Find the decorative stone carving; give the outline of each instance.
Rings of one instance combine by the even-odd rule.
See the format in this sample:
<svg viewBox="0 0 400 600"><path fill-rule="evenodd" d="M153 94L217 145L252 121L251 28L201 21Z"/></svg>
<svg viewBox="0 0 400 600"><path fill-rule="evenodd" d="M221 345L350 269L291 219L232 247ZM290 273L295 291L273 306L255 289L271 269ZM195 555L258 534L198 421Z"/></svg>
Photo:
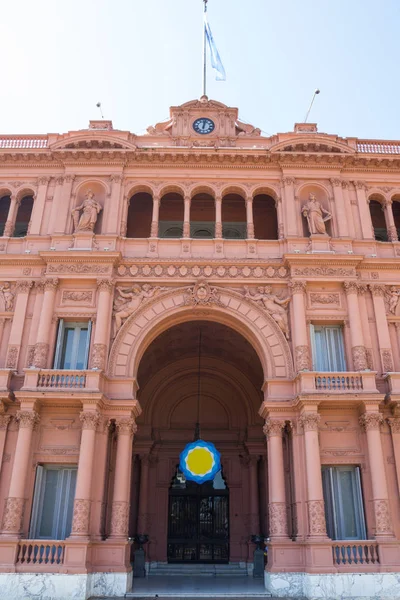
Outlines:
<svg viewBox="0 0 400 600"><path fill-rule="evenodd" d="M40 342L35 345L34 354L34 359L33 363L36 368L46 369L47 365L47 361L49 350L49 344L42 342Z"/></svg>
<svg viewBox="0 0 400 600"><path fill-rule="evenodd" d="M6 312L12 312L14 307L14 303L15 295L14 291L11 288L11 284L8 282L6 282L2 285L0 285L0 292L2 296L4 304L4 308Z"/></svg>
<svg viewBox="0 0 400 600"><path fill-rule="evenodd" d="M321 293L310 293L310 300L311 304L322 304L326 305L331 304L336 305L340 305L340 294L336 293L325 294Z"/></svg>
<svg viewBox="0 0 400 600"><path fill-rule="evenodd" d="M216 287L212 287L204 280L200 280L193 286L188 288L184 296L184 305L203 306L209 306L211 305L224 306L220 299L220 296Z"/></svg>
<svg viewBox="0 0 400 600"><path fill-rule="evenodd" d="M93 296L93 292L88 290L86 291L74 291L64 290L62 294L62 302L82 302L91 303Z"/></svg>
<svg viewBox="0 0 400 600"><path fill-rule="evenodd" d="M358 294L359 290L359 284L355 281L347 281L342 283L346 293L347 294L355 293Z"/></svg>
<svg viewBox="0 0 400 600"><path fill-rule="evenodd" d="M387 421L390 427L392 434L400 434L400 417L395 417L393 418L388 418Z"/></svg>
<svg viewBox="0 0 400 600"><path fill-rule="evenodd" d="M379 297L385 295L386 290L384 285L376 284L369 284L369 288L373 296Z"/></svg>
<svg viewBox="0 0 400 600"><path fill-rule="evenodd" d="M25 498L20 498L10 497L5 499L5 505L3 515L2 525L2 529L3 533L18 533L21 531L22 527L24 512L25 502Z"/></svg>
<svg viewBox="0 0 400 600"><path fill-rule="evenodd" d="M33 285L33 281L25 280L21 280L23 281L18 281L16 284L16 289L17 293L29 293L30 288L31 289Z"/></svg>
<svg viewBox="0 0 400 600"><path fill-rule="evenodd" d="M326 535L326 530L325 509L323 500L315 500L307 502L308 515L309 525L309 536L317 536Z"/></svg>
<svg viewBox="0 0 400 600"><path fill-rule="evenodd" d="M49 278L44 281L44 287L45 291L49 290L52 291L56 291L58 286L59 282L58 278Z"/></svg>
<svg viewBox="0 0 400 600"><path fill-rule="evenodd" d="M263 427L263 432L266 437L279 436L281 437L283 429L285 426L285 420L267 418Z"/></svg>
<svg viewBox="0 0 400 600"><path fill-rule="evenodd" d="M7 356L6 361L6 368L13 369L17 369L18 358L19 354L19 346L15 345L10 345L8 348Z"/></svg>
<svg viewBox="0 0 400 600"><path fill-rule="evenodd" d="M70 273L79 274L106 274L110 272L110 265L89 264L75 263L74 264L68 263L62 263L60 264L49 264L47 268L47 272L52 273L66 274Z"/></svg>
<svg viewBox="0 0 400 600"><path fill-rule="evenodd" d="M379 430L381 425L383 422L383 417L381 413L377 412L371 412L369 413L365 413L359 417L359 421L360 425L365 431L372 430Z"/></svg>
<svg viewBox="0 0 400 600"><path fill-rule="evenodd" d="M287 176L286 176L281 179L283 185L286 186L294 185L296 181L295 177Z"/></svg>
<svg viewBox="0 0 400 600"><path fill-rule="evenodd" d="M114 280L110 279L103 278L99 278L98 280L97 278L97 289L100 291L107 291L110 293L112 293L114 289Z"/></svg>
<svg viewBox="0 0 400 600"><path fill-rule="evenodd" d="M392 534L392 525L391 520L388 500L384 500L374 500L373 502L376 524L376 535L385 534Z"/></svg>
<svg viewBox="0 0 400 600"><path fill-rule="evenodd" d="M116 428L118 435L132 435L136 434L137 430L137 426L134 418L128 417L122 417L116 420Z"/></svg>
<svg viewBox="0 0 400 600"><path fill-rule="evenodd" d="M374 369L373 352L371 348L366 348L366 354L367 364L367 368L373 371Z"/></svg>
<svg viewBox="0 0 400 600"><path fill-rule="evenodd" d="M392 353L391 349L381 349L381 356L382 360L383 372L386 373L393 372L394 370Z"/></svg>
<svg viewBox="0 0 400 600"><path fill-rule="evenodd" d="M299 421L300 424L303 428L305 432L310 431L318 431L319 423L321 418L319 414L317 413L305 413L300 416Z"/></svg>
<svg viewBox="0 0 400 600"><path fill-rule="evenodd" d="M12 416L4 414L0 414L0 430L7 430L9 424Z"/></svg>
<svg viewBox="0 0 400 600"><path fill-rule="evenodd" d="M353 364L355 371L363 371L368 369L368 364L367 359L366 348L363 346L356 346L352 348L352 352Z"/></svg>
<svg viewBox="0 0 400 600"><path fill-rule="evenodd" d="M392 314L395 315L399 300L400 294L400 290L394 286L390 286L389 291L386 291L385 295L387 306L388 311Z"/></svg>
<svg viewBox="0 0 400 600"><path fill-rule="evenodd" d="M354 268L349 269L328 267L306 267L304 268L295 268L293 271L293 275L297 276L306 277L313 277L317 276L328 277L353 277L357 274Z"/></svg>
<svg viewBox="0 0 400 600"><path fill-rule="evenodd" d="M268 264L262 267L260 265L254 266L250 261L243 264L239 263L235 264L221 264L221 260L213 260L208 264L204 265L191 265L184 263L153 263L122 264L114 269L118 277L139 277L141 278L168 277L178 276L180 278L200 278L221 277L232 279L236 279L242 277L253 277L259 279L284 279L288 277L288 268L280 264ZM222 244L217 243L215 247L217 251L223 248Z"/></svg>
<svg viewBox="0 0 400 600"><path fill-rule="evenodd" d="M94 196L95 196L92 190L88 190L86 194L83 203L71 211L73 220L75 233L81 232L92 232L97 221L98 215L102 209L101 205L95 201ZM78 214L82 211L81 215Z"/></svg>
<svg viewBox="0 0 400 600"><path fill-rule="evenodd" d="M88 534L91 503L91 501L87 499L74 499L74 505L72 522L71 535L82 535Z"/></svg>
<svg viewBox="0 0 400 600"><path fill-rule="evenodd" d="M306 216L309 231L311 235L318 234L326 234L326 228L325 223L331 219L332 219L331 213L323 208L316 198L314 194L310 193L308 202L302 207L302 213L305 218Z"/></svg>
<svg viewBox="0 0 400 600"><path fill-rule="evenodd" d="M124 289L120 287L116 287L116 297L114 301L115 333L116 334L124 322L143 302L152 298L161 292L167 289L159 286L154 287L148 284L143 284L142 286L135 284L131 289Z"/></svg>
<svg viewBox="0 0 400 600"><path fill-rule="evenodd" d="M129 506L129 502L119 501L115 501L112 503L111 526L111 534L114 536L127 536L128 532Z"/></svg>
<svg viewBox="0 0 400 600"><path fill-rule="evenodd" d="M309 347L305 345L300 345L295 347L295 359L296 367L297 371L305 371L310 370L310 364L311 366Z"/></svg>
<svg viewBox="0 0 400 600"><path fill-rule="evenodd" d="M19 410L16 414L15 418L18 423L20 428L25 428L33 430L40 421L40 417L38 413L34 411L25 411Z"/></svg>
<svg viewBox="0 0 400 600"><path fill-rule="evenodd" d="M96 411L82 411L79 415L80 420L82 424L82 430L96 430L100 420L100 414Z"/></svg>
<svg viewBox="0 0 400 600"><path fill-rule="evenodd" d="M388 237L388 241L393 242L398 241L398 236L396 227L392 225L393 226L389 226L387 230Z"/></svg>
<svg viewBox="0 0 400 600"><path fill-rule="evenodd" d="M95 343L93 346L91 361L92 368L102 370L104 370L105 366L107 351L107 345L99 343Z"/></svg>
<svg viewBox="0 0 400 600"><path fill-rule="evenodd" d="M288 534L287 519L287 515L286 504L281 502L274 502L269 504L269 521L270 537L279 536L286 537Z"/></svg>
<svg viewBox="0 0 400 600"><path fill-rule="evenodd" d="M302 281L290 281L288 285L291 291L292 295L296 293L304 293L306 289L306 282Z"/></svg>
<svg viewBox="0 0 400 600"><path fill-rule="evenodd" d="M289 327L287 310L287 306L290 301L290 297L283 299L272 293L272 289L271 286L259 286L256 292L251 293L248 287L245 286L244 291L245 289L244 297L248 299L267 310L267 311L276 322L288 340L289 338Z"/></svg>

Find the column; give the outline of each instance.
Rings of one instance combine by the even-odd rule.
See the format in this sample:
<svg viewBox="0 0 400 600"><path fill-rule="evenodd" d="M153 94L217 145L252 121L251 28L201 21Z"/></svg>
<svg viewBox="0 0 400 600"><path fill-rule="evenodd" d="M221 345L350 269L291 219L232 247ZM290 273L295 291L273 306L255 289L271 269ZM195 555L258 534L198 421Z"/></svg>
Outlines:
<svg viewBox="0 0 400 600"><path fill-rule="evenodd" d="M34 367L43 369L47 368L49 352L49 347L50 332L53 315L56 294L58 283L58 278L44 280L44 295L41 314L40 315L37 340L35 345L34 358Z"/></svg>
<svg viewBox="0 0 400 600"><path fill-rule="evenodd" d="M152 238L156 238L158 237L159 229L159 215L160 199L158 195L154 194L153 197L153 210L152 215L151 232L151 236Z"/></svg>
<svg viewBox="0 0 400 600"><path fill-rule="evenodd" d="M343 284L346 294L350 328L351 348L353 363L353 367L355 371L362 371L368 369L367 360L360 314L360 309L358 299L358 283L350 281Z"/></svg>
<svg viewBox="0 0 400 600"><path fill-rule="evenodd" d="M383 210L384 210L386 225L388 237L388 240L392 242L394 241L398 241L398 237L397 230L395 225L392 207L393 203L391 199L385 199Z"/></svg>
<svg viewBox="0 0 400 600"><path fill-rule="evenodd" d="M184 198L184 214L183 233L183 237L186 238L190 238L190 215L191 199L190 195L185 195Z"/></svg>
<svg viewBox="0 0 400 600"><path fill-rule="evenodd" d="M8 496L5 502L2 525L2 536L18 536L22 531L25 502L25 487L29 468L32 459L31 452L31 447L32 437L35 425L39 422L39 416L37 412L33 410L19 410L16 415L16 419L19 424L19 428L17 442L15 450L14 459Z"/></svg>
<svg viewBox="0 0 400 600"><path fill-rule="evenodd" d="M394 452L395 463L397 479L398 492L400 496L400 417L397 416L387 419L391 432L393 446Z"/></svg>
<svg viewBox="0 0 400 600"><path fill-rule="evenodd" d="M293 344L295 355L295 367L297 371L302 371L309 370L311 364L305 310L305 295L306 283L303 281L291 281L289 285L292 295L292 312Z"/></svg>
<svg viewBox="0 0 400 600"><path fill-rule="evenodd" d="M33 281L23 280L17 282L16 287L17 298L15 303L14 314L9 338L6 362L6 368L17 370L18 366L18 362L21 346L23 331L25 324L26 312L30 290L33 284Z"/></svg>
<svg viewBox="0 0 400 600"><path fill-rule="evenodd" d="M249 487L250 501L250 524L251 534L259 534L260 532L259 498L258 471L258 456L249 456L249 477L250 483Z"/></svg>
<svg viewBox="0 0 400 600"><path fill-rule="evenodd" d="M318 432L318 427L320 419L320 415L316 412L303 412L300 417L299 420L304 432L305 455L307 490L308 535L313 538L326 538L326 530L325 511L323 493Z"/></svg>
<svg viewBox="0 0 400 600"><path fill-rule="evenodd" d="M364 341L366 352L367 369L374 370L373 358L372 341L368 315L366 299L366 295L368 291L368 288L366 284L358 284L358 301Z"/></svg>
<svg viewBox="0 0 400 600"><path fill-rule="evenodd" d="M282 435L285 424L285 420L267 418L263 430L266 436L268 445L268 485L269 507L269 526L271 538L288 538L287 513L285 486L285 478Z"/></svg>
<svg viewBox="0 0 400 600"><path fill-rule="evenodd" d="M364 181L354 181L354 185L355 185L359 211L362 234L364 239L374 239L374 234L371 217L367 200L366 195L366 191L367 187Z"/></svg>
<svg viewBox="0 0 400 600"><path fill-rule="evenodd" d="M61 193L60 201L57 207L57 213L55 218L54 227L54 233L65 234L67 230L67 225L72 219L70 214L71 210L71 199L73 182L76 176L69 174L64 177L63 182Z"/></svg>
<svg viewBox="0 0 400 600"><path fill-rule="evenodd" d="M278 238L279 240L284 239L285 235L284 230L284 219L282 207L282 199L281 197L277 197L275 201L276 211L277 211L278 233Z"/></svg>
<svg viewBox="0 0 400 600"><path fill-rule="evenodd" d="M385 286L377 284L370 284L369 287L372 294L377 332L378 336L380 354L381 358L382 373L392 372L394 371L390 335L387 320L384 298L385 294Z"/></svg>
<svg viewBox="0 0 400 600"><path fill-rule="evenodd" d="M371 477L373 502L376 529L375 533L376 537L392 537L393 533L390 514L387 484L385 470L385 463L382 448L380 426L383 422L383 418L377 407L376 411L364 413L360 418L360 424L366 433L368 451L369 465Z"/></svg>
<svg viewBox="0 0 400 600"><path fill-rule="evenodd" d="M0 412L0 476L1 474L2 464L7 433L8 426L12 416L7 415L3 412ZM1 411L4 411L4 407L1 403L0 407Z"/></svg>
<svg viewBox="0 0 400 600"><path fill-rule="evenodd" d="M54 194L51 206L51 211L49 221L47 228L47 233L51 235L55 233L56 224L58 217L58 213L62 200L62 188L64 181L64 177L60 176L61 177L56 177L55 182L56 185L54 190Z"/></svg>
<svg viewBox="0 0 400 600"><path fill-rule="evenodd" d="M39 235L44 212L45 205L48 186L51 179L50 177L38 177L38 187L37 192L33 206L31 219L29 229L29 233L32 235Z"/></svg>
<svg viewBox="0 0 400 600"><path fill-rule="evenodd" d="M5 237L12 237L14 231L17 214L21 199L17 199L17 195L12 194L7 219L5 225L3 235Z"/></svg>
<svg viewBox="0 0 400 600"><path fill-rule="evenodd" d="M140 456L140 482L139 499L138 522L138 533L143 534L148 533L147 528L147 511L146 509L148 505L148 490L149 474L150 456L148 454Z"/></svg>
<svg viewBox="0 0 400 600"><path fill-rule="evenodd" d="M127 233L127 224L129 208L131 199L129 197L125 196L123 200L123 204L122 215L121 221L120 234L122 237L126 237Z"/></svg>
<svg viewBox="0 0 400 600"><path fill-rule="evenodd" d="M40 281L37 281L33 284L36 291L36 295L29 333L27 353L26 362L26 366L30 367L34 365L34 355L36 340L37 340L38 330L43 301L44 287L44 280Z"/></svg>
<svg viewBox="0 0 400 600"><path fill-rule="evenodd" d="M296 206L294 192L295 177L283 177L282 182L284 190L285 204L286 226L286 233L287 237L295 237L298 235L296 222L297 224Z"/></svg>
<svg viewBox="0 0 400 600"><path fill-rule="evenodd" d="M114 288L114 282L110 279L97 279L98 296L97 305L97 313L96 324L93 343L91 359L91 367L101 370L105 370L108 351L109 332L112 314L112 296Z"/></svg>
<svg viewBox="0 0 400 600"><path fill-rule="evenodd" d="M119 233L119 225L121 220L120 216L121 212L120 202L121 192L121 187L123 180L122 176L118 174L112 174L110 177L111 193L106 207L107 209L106 214L103 221L106 233L118 235Z"/></svg>
<svg viewBox="0 0 400 600"><path fill-rule="evenodd" d="M349 235L353 240L356 238L356 234L353 216L352 206L349 195L349 191L350 183L347 181L342 181L342 185L343 195L344 202L349 233Z"/></svg>
<svg viewBox="0 0 400 600"><path fill-rule="evenodd" d="M88 537L89 532L91 501L91 494L94 458L96 430L100 420L100 414L96 411L82 411L79 416L82 423L82 429L79 458L73 513L71 533L71 537Z"/></svg>
<svg viewBox="0 0 400 600"><path fill-rule="evenodd" d="M249 195L246 199L246 208L247 230L247 239L254 239L255 235L254 227L253 212L253 197Z"/></svg>
<svg viewBox="0 0 400 600"><path fill-rule="evenodd" d="M348 237L349 235L348 225L346 212L344 202L342 187L342 183L340 179L335 178L330 180L333 190L336 212L336 220L338 227L338 237Z"/></svg>
<svg viewBox="0 0 400 600"><path fill-rule="evenodd" d="M116 426L118 439L117 444L117 449L113 497L111 519L111 529L110 538L115 539L126 539L128 534L128 530L130 499L131 465L132 457L132 442L133 436L137 429L135 421L132 417L124 417L116 420Z"/></svg>
<svg viewBox="0 0 400 600"><path fill-rule="evenodd" d="M222 238L222 197L218 195L215 199L215 238Z"/></svg>
<svg viewBox="0 0 400 600"><path fill-rule="evenodd" d="M106 510L105 495L106 481L108 477L108 452L109 430L109 418L105 416L100 416L96 432L94 460L94 464L93 468L96 475L92 480L91 501L91 519L90 517L92 538L101 541L105 533L105 508Z"/></svg>

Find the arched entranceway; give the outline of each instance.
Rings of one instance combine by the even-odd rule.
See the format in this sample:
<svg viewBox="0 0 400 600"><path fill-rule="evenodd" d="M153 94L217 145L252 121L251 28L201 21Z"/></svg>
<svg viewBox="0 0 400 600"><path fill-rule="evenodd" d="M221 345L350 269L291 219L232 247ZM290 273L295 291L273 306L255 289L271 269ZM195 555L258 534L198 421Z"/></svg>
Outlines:
<svg viewBox="0 0 400 600"><path fill-rule="evenodd" d="M148 346L140 360L137 376L139 388L138 396L143 412L137 420L138 430L135 438L130 535L148 533L147 558L148 562L199 562L210 563L251 561L253 547L249 542L251 535L266 531L267 484L266 447L262 428L263 422L257 413L262 402L263 368L253 346L241 335L224 324L202 320L194 320L177 324L159 334ZM201 486L185 483L176 471L180 453L188 442L193 441L199 413L201 439L213 442L221 454L222 472L214 482ZM199 333L201 329L200 408L198 413L199 351ZM190 529L193 539L188 540Z"/></svg>

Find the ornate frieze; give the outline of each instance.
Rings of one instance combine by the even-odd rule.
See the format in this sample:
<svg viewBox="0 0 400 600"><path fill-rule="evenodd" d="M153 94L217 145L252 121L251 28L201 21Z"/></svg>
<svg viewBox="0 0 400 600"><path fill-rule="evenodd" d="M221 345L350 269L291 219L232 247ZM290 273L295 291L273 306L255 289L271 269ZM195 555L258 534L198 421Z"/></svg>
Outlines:
<svg viewBox="0 0 400 600"><path fill-rule="evenodd" d="M315 304L326 305L331 305L339 307L340 305L340 293L317 293L313 292L309 294L309 296L311 305L317 305Z"/></svg>
<svg viewBox="0 0 400 600"><path fill-rule="evenodd" d="M87 304L91 304L93 300L93 293L91 290L79 291L63 290L62 295L62 303L65 304L70 302L74 303Z"/></svg>
<svg viewBox="0 0 400 600"><path fill-rule="evenodd" d="M356 277L356 272L354 268L330 267L297 267L293 269L293 275L297 276L306 277Z"/></svg>
<svg viewBox="0 0 400 600"><path fill-rule="evenodd" d="M212 263L205 265L192 265L183 263L179 264L163 264L165 263L149 264L119 265L115 270L115 274L120 277L153 278L196 278L206 278L215 277L227 279L246 278L254 278L283 279L287 278L289 273L287 267L280 265L254 266L250 264L218 264Z"/></svg>
<svg viewBox="0 0 400 600"><path fill-rule="evenodd" d="M64 263L56 264L50 263L47 268L47 273L64 274L106 274L111 272L111 265L92 264L76 263Z"/></svg>

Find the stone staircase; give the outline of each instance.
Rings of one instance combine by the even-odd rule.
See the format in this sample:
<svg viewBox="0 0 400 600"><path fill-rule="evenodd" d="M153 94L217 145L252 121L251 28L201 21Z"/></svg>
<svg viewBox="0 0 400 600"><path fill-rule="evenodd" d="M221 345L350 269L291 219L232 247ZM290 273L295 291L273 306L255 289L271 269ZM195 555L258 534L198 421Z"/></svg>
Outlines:
<svg viewBox="0 0 400 600"><path fill-rule="evenodd" d="M252 574L252 564L248 564L244 562L239 563L217 564L181 564L159 563L149 563L148 575L152 577L154 576L191 577L195 576L214 577L218 576L233 577L245 577Z"/></svg>

